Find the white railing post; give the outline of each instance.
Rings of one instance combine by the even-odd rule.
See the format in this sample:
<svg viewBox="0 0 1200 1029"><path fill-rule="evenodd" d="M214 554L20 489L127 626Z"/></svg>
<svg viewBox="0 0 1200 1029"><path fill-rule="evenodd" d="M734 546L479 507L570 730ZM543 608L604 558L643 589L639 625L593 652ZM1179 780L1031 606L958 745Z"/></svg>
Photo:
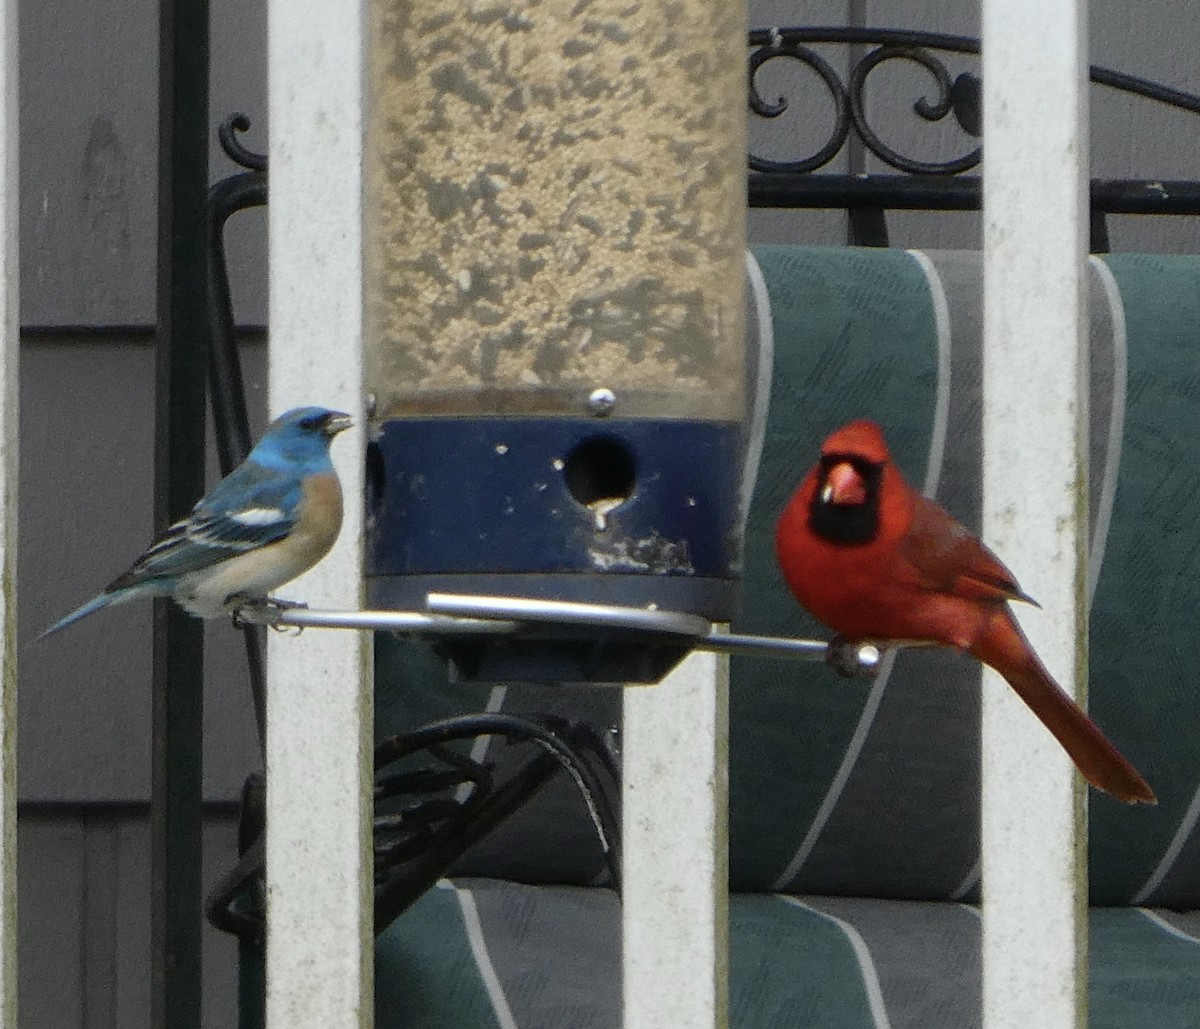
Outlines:
<svg viewBox="0 0 1200 1029"><path fill-rule="evenodd" d="M0 777L0 1026L17 1026L17 932L16 909L17 838L16 825L17 609L16 599L17 536L19 332L18 215L19 185L18 150L18 23L16 3L5 3L0 20L0 154L0 377L0 502L0 633L0 762L3 768Z"/></svg>
<svg viewBox="0 0 1200 1029"><path fill-rule="evenodd" d="M1049 4L1034 0L983 0L984 166L984 536L1043 605L1042 612L1023 607L1019 614L1032 642L1063 688L1081 698L1086 687L1087 381L1085 263L1088 216L1088 157L1086 0ZM988 671L983 688L983 1016L986 1029L1074 1029L1086 1021L1086 813L1083 786L1066 755L998 677Z"/></svg>
<svg viewBox="0 0 1200 1029"><path fill-rule="evenodd" d="M624 1029L710 1029L727 1026L728 904L728 656L694 652L657 686L625 689L623 711L623 877L622 892Z"/></svg>
<svg viewBox="0 0 1200 1029"><path fill-rule="evenodd" d="M280 592L322 608L359 609L362 605L362 507L363 431L361 222L363 14L359 0L331 4L313 0L271 0L268 7L270 176L270 403L273 415L296 404L320 404L352 414L356 428L335 440L333 450L345 497L345 521L337 546L318 567ZM371 635L352 631L317 630L298 635L269 633L267 705L267 904L266 1018L269 1029L359 1029L373 1022L372 864L370 843Z"/></svg>

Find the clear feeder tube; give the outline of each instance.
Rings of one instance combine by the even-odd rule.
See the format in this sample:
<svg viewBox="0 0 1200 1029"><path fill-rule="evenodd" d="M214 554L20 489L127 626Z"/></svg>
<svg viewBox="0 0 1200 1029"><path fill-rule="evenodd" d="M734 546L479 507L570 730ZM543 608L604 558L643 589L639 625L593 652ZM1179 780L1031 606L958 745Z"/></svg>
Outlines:
<svg viewBox="0 0 1200 1029"><path fill-rule="evenodd" d="M633 0L466 2L380 0L372 4L366 190L367 378L379 420L397 417L576 413L598 387L613 391L620 416L738 421L744 405L743 275L745 164L744 3L739 0Z"/></svg>

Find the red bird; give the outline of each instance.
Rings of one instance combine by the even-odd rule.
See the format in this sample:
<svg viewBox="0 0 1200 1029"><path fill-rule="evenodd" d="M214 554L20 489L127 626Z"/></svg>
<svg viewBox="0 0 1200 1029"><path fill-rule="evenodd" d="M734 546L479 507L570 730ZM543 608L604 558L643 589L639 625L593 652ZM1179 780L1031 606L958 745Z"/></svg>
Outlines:
<svg viewBox="0 0 1200 1029"><path fill-rule="evenodd" d="M1150 786L1049 674L1026 639L1008 606L1010 600L1032 602L1003 563L946 511L910 487L892 461L879 425L862 419L838 429L825 440L819 461L798 487L777 524L776 541L779 564L792 593L807 610L846 641L923 642L959 648L998 671L1049 730L1092 785L1128 803L1157 803Z"/></svg>

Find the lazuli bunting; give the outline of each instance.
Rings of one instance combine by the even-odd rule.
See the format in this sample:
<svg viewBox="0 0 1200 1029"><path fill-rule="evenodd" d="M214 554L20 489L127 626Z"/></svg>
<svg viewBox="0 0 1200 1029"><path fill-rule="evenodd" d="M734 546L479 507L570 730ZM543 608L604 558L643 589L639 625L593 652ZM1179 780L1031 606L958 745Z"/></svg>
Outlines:
<svg viewBox="0 0 1200 1029"><path fill-rule="evenodd" d="M342 523L342 493L329 453L331 439L352 424L348 415L318 407L303 407L289 411L274 421L246 459L199 501L187 517L171 526L131 567L94 598L44 631L41 636L53 633L106 606L142 597L170 596L190 613L203 618L214 617L249 601L266 598L270 591L300 575L323 557L333 545Z"/></svg>

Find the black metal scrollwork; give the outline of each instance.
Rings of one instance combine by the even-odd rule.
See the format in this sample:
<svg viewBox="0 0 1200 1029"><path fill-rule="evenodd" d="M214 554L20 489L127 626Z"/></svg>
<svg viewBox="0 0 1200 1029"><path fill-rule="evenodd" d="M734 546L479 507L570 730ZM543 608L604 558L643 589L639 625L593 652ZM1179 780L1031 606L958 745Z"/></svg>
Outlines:
<svg viewBox="0 0 1200 1029"><path fill-rule="evenodd" d="M449 718L379 742L375 750L374 820L374 930L378 935L441 877L462 854L533 799L560 770L566 773L580 793L599 842L610 883L618 888L621 880L621 830L615 798L620 782L619 758L611 732L555 717L487 713ZM244 785L239 833L239 862L218 881L205 903L209 920L216 928L249 940L261 941L265 927L264 840L264 780L252 774ZM516 759L497 764L473 758L453 746L490 737L503 739L516 750Z"/></svg>
<svg viewBox="0 0 1200 1029"><path fill-rule="evenodd" d="M773 103L764 100L757 87L756 76L759 69L769 61L786 58L798 61L816 72L828 90L834 104L835 122L831 135L822 147L809 157L793 161L777 161L750 154L749 161L751 168L761 171L811 172L821 168L836 156L847 140L851 122L850 103L846 90L837 73L829 63L811 48L795 43L780 42L759 48L749 56L749 99L751 111L764 118L777 118L788 109L789 101L781 96Z"/></svg>
<svg viewBox="0 0 1200 1029"><path fill-rule="evenodd" d="M922 161L904 156L884 143L871 127L867 119L864 100L868 75L886 61L903 60L916 64L931 73L937 88L937 98L931 102L927 96L918 97L912 108L922 119L932 122L940 121L953 111L961 128L967 128L955 102L955 85L944 63L927 50L921 48L883 46L873 51L857 63L851 75L849 95L855 130L870 151L890 166L913 174L952 175L967 171L979 164L983 150L978 146L964 156L944 161ZM975 78L965 73L958 77L958 83Z"/></svg>
<svg viewBox="0 0 1200 1029"><path fill-rule="evenodd" d="M247 169L255 171L264 171L268 165L266 156L250 150L244 146L237 134L247 132L251 126L250 118L242 112L235 112L227 117L218 128L218 135L221 146L226 155L235 163Z"/></svg>
<svg viewBox="0 0 1200 1029"><path fill-rule="evenodd" d="M248 411L225 252L225 226L229 218L237 212L265 205L267 197L267 158L246 148L236 135L250 129L250 119L240 112L229 115L219 126L218 135L224 153L244 170L212 184L208 194L209 272L208 282L211 332L209 369L210 395L220 471L226 475L249 453L251 438ZM260 743L265 737L265 669L262 630L251 628L243 632Z"/></svg>
<svg viewBox="0 0 1200 1029"><path fill-rule="evenodd" d="M782 58L798 62L816 73L828 92L835 114L833 129L823 145L811 155L794 160L776 160L752 153L748 159L752 170L801 173L814 171L829 163L844 147L852 130L869 151L891 167L914 174L955 175L977 166L982 158L979 146L956 158L940 161L926 161L901 153L886 143L871 126L866 111L867 81L872 72L882 64L898 60L916 64L931 75L935 88L934 96L918 96L912 110L923 120L936 123L952 113L967 136L980 136L979 78L968 72L953 78L944 61L930 50L942 45L930 34L881 31L872 39L857 31L775 29L751 34L752 51L749 57L749 92L751 112L763 118L777 118L789 108L789 100L781 96L773 102L764 99L756 81L758 71L768 62ZM875 47L855 62L850 70L848 87L828 60L806 43L810 42L873 43ZM945 49L970 54L978 49L959 37L943 37L951 43Z"/></svg>
<svg viewBox="0 0 1200 1029"><path fill-rule="evenodd" d="M867 150L889 166L914 175L952 177L980 165L982 151L980 145L957 157L940 161L924 160L891 148L872 127L866 115L866 88L869 75L882 64L898 60L916 64L933 78L934 92L915 99L911 108L923 121L938 122L952 114L966 136L977 140L982 136L981 83L979 76L968 71L953 77L942 55L956 55L977 59L981 49L978 38L909 30L842 27L752 29L749 35L749 94L752 113L766 119L777 118L789 109L789 101L782 96L773 101L764 100L756 79L760 68L781 57L804 66L819 75L834 107L834 126L825 142L813 154L793 160L780 160L750 153L749 166L755 172L809 173L818 170L839 154L853 132ZM1090 82L1194 113L1200 113L1200 98L1142 78L1091 65ZM849 71L845 82L830 60L813 48L824 43L859 48L857 57L852 49Z"/></svg>

